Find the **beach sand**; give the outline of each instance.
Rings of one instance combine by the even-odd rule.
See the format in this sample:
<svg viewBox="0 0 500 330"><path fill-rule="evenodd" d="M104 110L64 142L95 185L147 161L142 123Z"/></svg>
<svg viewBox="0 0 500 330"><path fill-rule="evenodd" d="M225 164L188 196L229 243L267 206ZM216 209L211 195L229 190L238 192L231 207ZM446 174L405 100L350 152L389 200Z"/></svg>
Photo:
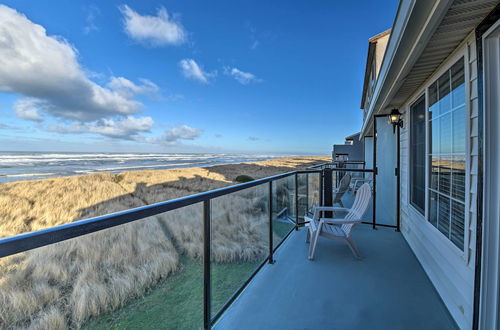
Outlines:
<svg viewBox="0 0 500 330"><path fill-rule="evenodd" d="M10 326L22 328L50 329L78 328L90 318L123 306L128 300L142 295L146 290L178 269L180 256L185 255L196 260L202 255L202 205L194 205L189 207L23 253L0 260L0 329ZM105 173L0 184L0 236L5 237L140 206L190 195L235 184L237 175L247 175L256 179L299 169L327 161L329 157L290 157L251 163L231 164L200 168L131 171L118 174ZM266 187L258 186L213 200L212 227L213 261L219 263L255 261L265 256L267 245L267 217L264 211L267 204ZM276 189L286 189L284 180L281 188L277 182Z"/></svg>

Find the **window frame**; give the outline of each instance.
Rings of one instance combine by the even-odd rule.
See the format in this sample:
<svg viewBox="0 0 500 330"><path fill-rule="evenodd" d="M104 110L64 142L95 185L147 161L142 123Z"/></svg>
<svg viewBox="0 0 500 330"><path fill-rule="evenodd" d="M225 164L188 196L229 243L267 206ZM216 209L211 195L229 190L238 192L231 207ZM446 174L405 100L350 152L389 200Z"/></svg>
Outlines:
<svg viewBox="0 0 500 330"><path fill-rule="evenodd" d="M428 103L427 96L427 87L424 92L419 93L417 97L415 97L413 101L409 103L408 108L408 125L409 129L408 140L409 165L408 178L408 183L409 189L408 193L409 199L409 204L414 210L420 214L425 217L426 213L427 205L427 152L428 146L427 123L427 107ZM412 169L411 165L414 157L411 149L412 147L412 132L411 132L413 123L412 120L411 108L418 102L422 99L423 97L424 105L424 170L424 209L422 210L412 202Z"/></svg>
<svg viewBox="0 0 500 330"><path fill-rule="evenodd" d="M471 150L470 146L471 142L471 120L470 107L471 97L470 84L471 80L470 71L470 52L473 51L468 43L466 43L467 37L462 44L442 63L410 98L405 102L406 116L407 123L411 121L410 109L412 105L425 95L425 133L426 137L425 154L426 158L425 165L425 215L412 205L410 197L411 190L410 179L411 166L409 161L407 167L407 185L408 207L410 211L410 218L415 218L420 220L416 225L421 225L425 227L433 239L447 247L449 251L463 260L465 264L469 264L470 260L470 233L471 223L470 214L471 210L470 203L470 176L471 172L470 168ZM465 122L466 130L465 135L466 139L465 144L465 195L464 234L464 245L462 250L458 247L437 228L430 223L429 218L429 198L430 174L429 176L430 165L429 148L430 144L429 105L429 88L440 76L451 68L460 58L463 58L464 64L465 106ZM410 161L411 153L410 130L412 126L406 124L408 136L406 140L406 145Z"/></svg>

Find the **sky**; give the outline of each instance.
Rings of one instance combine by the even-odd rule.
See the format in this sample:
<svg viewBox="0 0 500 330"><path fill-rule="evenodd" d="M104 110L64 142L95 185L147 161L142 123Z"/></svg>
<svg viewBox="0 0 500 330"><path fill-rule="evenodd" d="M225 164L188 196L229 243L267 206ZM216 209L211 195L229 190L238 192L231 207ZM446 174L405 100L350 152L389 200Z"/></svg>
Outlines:
<svg viewBox="0 0 500 330"><path fill-rule="evenodd" d="M183 0L161 1L43 1L19 0L0 3L0 151L147 152L193 152L279 154L330 154L333 143L343 143L344 137L359 131L362 123L361 94L369 38L391 27L397 8L397 0L321 1L189 1Z"/></svg>

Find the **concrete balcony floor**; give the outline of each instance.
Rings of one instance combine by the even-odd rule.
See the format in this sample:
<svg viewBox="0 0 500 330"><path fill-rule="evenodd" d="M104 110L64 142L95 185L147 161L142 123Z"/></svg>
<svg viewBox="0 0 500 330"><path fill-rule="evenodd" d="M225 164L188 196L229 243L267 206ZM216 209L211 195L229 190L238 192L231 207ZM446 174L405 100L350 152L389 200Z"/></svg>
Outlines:
<svg viewBox="0 0 500 330"><path fill-rule="evenodd" d="M432 284L401 234L385 227L372 230L370 225L358 225L352 233L364 258L356 261L346 245L321 237L318 243L315 260L310 262L307 258L309 244L305 243L306 227L294 232L275 254L276 264L265 266L215 325L214 329L390 329L456 329L457 327Z"/></svg>

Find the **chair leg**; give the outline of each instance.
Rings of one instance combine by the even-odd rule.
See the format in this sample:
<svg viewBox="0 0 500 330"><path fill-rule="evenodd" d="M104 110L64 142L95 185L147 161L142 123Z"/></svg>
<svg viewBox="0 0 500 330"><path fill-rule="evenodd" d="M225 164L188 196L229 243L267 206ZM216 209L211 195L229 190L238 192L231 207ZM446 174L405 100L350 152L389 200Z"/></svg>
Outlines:
<svg viewBox="0 0 500 330"><path fill-rule="evenodd" d="M346 242L349 247L351 250L354 256L358 259L362 259L362 257L360 254L358 249L356 245L351 237L347 238L346 237Z"/></svg>
<svg viewBox="0 0 500 330"><path fill-rule="evenodd" d="M310 243L311 233L311 229L309 228L307 228L306 241L306 243Z"/></svg>
<svg viewBox="0 0 500 330"><path fill-rule="evenodd" d="M310 244L309 251L309 260L313 260L314 258L314 256L319 234L318 236L316 232L313 234L312 235L312 240Z"/></svg>

